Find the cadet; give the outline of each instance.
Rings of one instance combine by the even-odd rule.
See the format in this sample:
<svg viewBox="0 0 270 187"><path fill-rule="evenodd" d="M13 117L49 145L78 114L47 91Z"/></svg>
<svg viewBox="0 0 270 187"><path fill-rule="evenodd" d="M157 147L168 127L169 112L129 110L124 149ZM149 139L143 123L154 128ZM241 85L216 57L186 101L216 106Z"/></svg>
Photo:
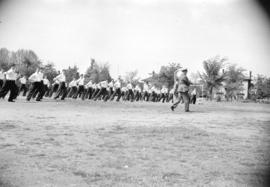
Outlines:
<svg viewBox="0 0 270 187"><path fill-rule="evenodd" d="M163 85L161 91L160 90L161 94L160 100L161 102L161 99L163 104L165 100L168 100L168 90L165 85Z"/></svg>
<svg viewBox="0 0 270 187"><path fill-rule="evenodd" d="M145 101L149 101L149 87L148 82L145 82L143 86L143 100Z"/></svg>
<svg viewBox="0 0 270 187"><path fill-rule="evenodd" d="M19 79L21 85L20 86L19 93L18 96L20 93L21 92L23 91L23 96L26 96L27 91L26 82L27 84L26 76L24 76Z"/></svg>
<svg viewBox="0 0 270 187"><path fill-rule="evenodd" d="M113 95L111 97L111 101L115 99L114 98L117 94L117 98L116 100L118 103L120 99L122 94L121 91L121 83L119 77L118 79L114 84L114 90L115 88Z"/></svg>
<svg viewBox="0 0 270 187"><path fill-rule="evenodd" d="M38 98L37 96L36 101L40 101L40 96L42 95L40 95L42 90L41 85L42 87L41 80L43 80L43 73L40 72L40 68L37 68L35 73L34 73L29 77L29 81L32 83L31 88L27 96L26 100L29 101L30 101L30 100L34 95L38 94Z"/></svg>
<svg viewBox="0 0 270 187"><path fill-rule="evenodd" d="M133 102L134 98L133 87L131 83L132 82L128 82L127 87L128 91L127 94L126 98L127 96L127 100Z"/></svg>
<svg viewBox="0 0 270 187"><path fill-rule="evenodd" d="M4 74L3 69L0 69L0 91L4 83Z"/></svg>
<svg viewBox="0 0 270 187"><path fill-rule="evenodd" d="M15 71L15 65L14 64L10 66L12 67L8 70L8 71L4 73L5 77L5 83L2 88L0 92L0 98L4 98L9 91L10 91L10 93L9 97L8 102L15 102L14 100L16 97L17 86L16 86L15 82L17 78L17 75Z"/></svg>
<svg viewBox="0 0 270 187"><path fill-rule="evenodd" d="M81 74L79 79L76 81L78 86L78 90L76 94L75 98L76 100L78 96L81 97L82 100L84 100L84 83L85 79L83 74Z"/></svg>
<svg viewBox="0 0 270 187"><path fill-rule="evenodd" d="M89 99L91 99L94 92L92 80L91 80L86 84L87 94L86 92L86 97Z"/></svg>
<svg viewBox="0 0 270 187"><path fill-rule="evenodd" d="M58 76L54 78L54 80L59 82L59 88L57 92L55 97L53 98L55 99L59 98L61 95L61 100L64 100L66 95L67 90L66 89L66 77L64 73L65 73L63 69L62 71Z"/></svg>

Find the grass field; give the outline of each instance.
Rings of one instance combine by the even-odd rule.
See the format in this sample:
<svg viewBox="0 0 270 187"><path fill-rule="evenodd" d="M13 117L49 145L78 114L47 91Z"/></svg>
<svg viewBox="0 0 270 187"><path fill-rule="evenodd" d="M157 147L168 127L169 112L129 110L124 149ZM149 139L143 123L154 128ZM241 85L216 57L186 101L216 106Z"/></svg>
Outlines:
<svg viewBox="0 0 270 187"><path fill-rule="evenodd" d="M270 105L262 104L238 103L203 103L199 105L191 105L191 113L183 113L183 104L173 112L169 110L169 104L155 103L128 103L81 101L68 100L63 102L57 102L50 100L38 103L34 101L29 103L21 99L14 103L9 103L0 99L0 186L15 187L64 186L210 186L266 186L267 169L270 164Z"/></svg>

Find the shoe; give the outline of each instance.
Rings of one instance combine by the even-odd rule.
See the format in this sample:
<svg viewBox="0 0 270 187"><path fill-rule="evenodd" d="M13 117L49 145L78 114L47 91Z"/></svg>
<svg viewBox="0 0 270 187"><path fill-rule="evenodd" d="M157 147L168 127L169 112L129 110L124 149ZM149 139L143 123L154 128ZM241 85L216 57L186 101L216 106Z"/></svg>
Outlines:
<svg viewBox="0 0 270 187"><path fill-rule="evenodd" d="M190 110L186 110L185 112L190 112Z"/></svg>
<svg viewBox="0 0 270 187"><path fill-rule="evenodd" d="M16 102L13 100L8 100L8 102Z"/></svg>
<svg viewBox="0 0 270 187"><path fill-rule="evenodd" d="M174 111L174 107L172 106L170 107L172 111Z"/></svg>

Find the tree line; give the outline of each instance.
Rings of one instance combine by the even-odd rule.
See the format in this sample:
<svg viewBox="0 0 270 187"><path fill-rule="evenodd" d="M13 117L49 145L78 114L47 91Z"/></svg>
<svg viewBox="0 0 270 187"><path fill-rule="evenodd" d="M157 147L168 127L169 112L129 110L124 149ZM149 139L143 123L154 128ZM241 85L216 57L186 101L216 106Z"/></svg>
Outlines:
<svg viewBox="0 0 270 187"><path fill-rule="evenodd" d="M248 78L244 75L245 69L234 64L229 63L228 59L216 55L215 57L207 59L202 62L203 72L191 73L190 78L194 85L198 90L200 95L206 96L211 99L213 98L213 91L223 87L226 91L227 97L233 98L242 91L243 81ZM15 64L18 72L19 73L28 77L35 72L36 68L42 66L44 69L44 73L52 83L53 79L59 72L55 67L54 63L52 62L45 63L41 61L33 50L20 49L16 51L11 51L5 48L0 48L0 68L4 70L8 70L11 64ZM174 72L181 67L181 63L170 63L160 67L159 72L152 71L149 75L149 77L142 80L149 82L159 88L165 85L170 89L174 86ZM95 59L91 59L89 66L84 74L87 81L92 80L95 82L99 82L105 80L111 81L110 68L109 64L98 63ZM252 81L249 90L251 98L257 99L270 97L270 78L262 75L257 75L252 77ZM118 77L123 81L130 82L133 84L141 84L141 79L137 76L138 72L137 70L126 73L123 77ZM69 82L74 78L79 78L79 68L75 65L73 66L68 66L65 71L67 82Z"/></svg>

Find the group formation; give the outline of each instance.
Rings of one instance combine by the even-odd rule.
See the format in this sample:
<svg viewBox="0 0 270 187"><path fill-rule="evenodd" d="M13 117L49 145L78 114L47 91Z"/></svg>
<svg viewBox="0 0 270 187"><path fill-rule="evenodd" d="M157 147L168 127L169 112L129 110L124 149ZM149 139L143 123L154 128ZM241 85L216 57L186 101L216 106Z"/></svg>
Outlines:
<svg viewBox="0 0 270 187"><path fill-rule="evenodd" d="M154 86L147 82L141 82L140 84L134 85L130 82L124 82L120 79L108 81L104 80L97 83L90 80L87 83L85 77L82 73L78 79L73 78L73 80L67 83L64 69L54 78L52 84L44 74L43 69L39 68L29 77L17 74L15 70L15 66L12 66L8 71L4 72L0 69L0 98L4 98L10 90L8 101L11 102L15 102L15 99L21 94L28 101L34 99L41 102L44 97L52 98L56 100L64 100L67 98L73 99L90 100L114 101L128 101L132 102L136 101L157 102L173 102L175 89L168 90L168 88L164 85L161 89Z"/></svg>

